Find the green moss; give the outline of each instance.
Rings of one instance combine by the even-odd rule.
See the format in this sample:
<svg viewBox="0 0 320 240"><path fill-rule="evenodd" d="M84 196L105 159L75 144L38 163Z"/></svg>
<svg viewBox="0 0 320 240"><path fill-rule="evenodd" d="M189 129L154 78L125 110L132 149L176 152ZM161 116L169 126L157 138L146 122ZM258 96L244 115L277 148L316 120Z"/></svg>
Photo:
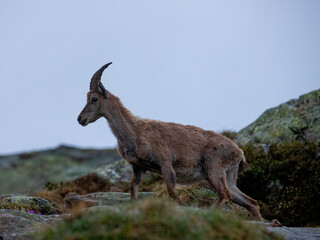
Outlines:
<svg viewBox="0 0 320 240"><path fill-rule="evenodd" d="M263 228L259 226L253 227L236 216L223 214L215 209L209 209L206 211L193 211L181 208L171 202L154 199L150 199L131 204L120 206L119 209L107 209L102 211L79 215L72 219L64 221L53 228L48 229L39 235L35 236L35 239L67 239L71 240L75 239L79 240L86 239L128 239L150 240L175 239L196 240L211 239L283 239L272 233L268 232Z"/></svg>

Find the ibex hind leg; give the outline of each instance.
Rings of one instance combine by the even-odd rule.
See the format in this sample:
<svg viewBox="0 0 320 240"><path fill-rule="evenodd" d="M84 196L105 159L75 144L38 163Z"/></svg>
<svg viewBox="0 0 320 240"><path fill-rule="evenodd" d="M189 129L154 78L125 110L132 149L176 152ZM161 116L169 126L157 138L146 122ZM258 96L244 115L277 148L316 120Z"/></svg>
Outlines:
<svg viewBox="0 0 320 240"><path fill-rule="evenodd" d="M232 196L232 201L237 204L247 209L255 220L263 221L263 219L260 214L258 202L245 194L242 192L240 190L236 185L237 180L238 176L239 165L236 165L236 166L229 170L228 170L226 174L227 184L229 188L230 192Z"/></svg>
<svg viewBox="0 0 320 240"><path fill-rule="evenodd" d="M180 204L183 205L183 203L177 192L176 187L176 176L175 172L173 168L170 164L163 164L165 165L161 166L161 172L164 180L166 184L169 196L173 198L175 200Z"/></svg>
<svg viewBox="0 0 320 240"><path fill-rule="evenodd" d="M220 207L225 203L231 200L232 200L232 196L227 186L226 181L226 173L224 168L221 168L218 163L219 163L218 159L212 159L206 161L206 166L207 180L208 182L214 190L218 193L219 197L219 199L217 203L216 204L217 207Z"/></svg>

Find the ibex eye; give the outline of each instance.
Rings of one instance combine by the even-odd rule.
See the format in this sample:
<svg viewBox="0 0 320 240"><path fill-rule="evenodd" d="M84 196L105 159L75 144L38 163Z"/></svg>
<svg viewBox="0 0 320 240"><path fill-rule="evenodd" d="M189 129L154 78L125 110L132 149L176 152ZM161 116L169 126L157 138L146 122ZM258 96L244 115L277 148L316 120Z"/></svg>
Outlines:
<svg viewBox="0 0 320 240"><path fill-rule="evenodd" d="M93 103L97 102L98 98L94 98L96 97L92 98L91 100Z"/></svg>

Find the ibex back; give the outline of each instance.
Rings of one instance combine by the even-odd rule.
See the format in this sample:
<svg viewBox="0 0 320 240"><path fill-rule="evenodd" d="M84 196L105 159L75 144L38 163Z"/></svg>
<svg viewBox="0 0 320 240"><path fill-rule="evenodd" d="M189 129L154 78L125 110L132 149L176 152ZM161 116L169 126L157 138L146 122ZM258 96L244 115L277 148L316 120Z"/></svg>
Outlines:
<svg viewBox="0 0 320 240"><path fill-rule="evenodd" d="M198 182L204 180L208 182L214 190L218 193L219 197L217 204L218 207L224 203L231 200L235 203L244 207L248 210L255 219L262 220L257 201L247 196L237 188L236 183L238 175L239 164L247 165L242 150L232 141L226 137L212 131L207 131L197 127L193 126L165 122L141 119L134 116L129 110L125 108L117 97L104 88L101 82L101 76L103 72L111 63L108 63L100 68L93 76L90 83L90 90L87 95L87 103L78 118L78 122L84 126L95 121L101 117L106 118L113 133L116 137L118 142L118 151L120 155L132 165L131 198L136 200L139 185L143 176L147 170L161 174L166 184L170 196L181 204L182 202L176 190L176 183L188 184Z"/></svg>

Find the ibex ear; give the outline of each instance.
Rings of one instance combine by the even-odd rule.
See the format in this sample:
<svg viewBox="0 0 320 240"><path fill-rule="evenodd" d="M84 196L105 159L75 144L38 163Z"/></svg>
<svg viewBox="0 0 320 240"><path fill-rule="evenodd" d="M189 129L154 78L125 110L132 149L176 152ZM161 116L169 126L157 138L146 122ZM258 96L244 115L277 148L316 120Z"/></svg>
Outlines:
<svg viewBox="0 0 320 240"><path fill-rule="evenodd" d="M104 97L105 98L107 99L109 95L108 91L106 90L101 82L99 82L99 85L98 90Z"/></svg>

